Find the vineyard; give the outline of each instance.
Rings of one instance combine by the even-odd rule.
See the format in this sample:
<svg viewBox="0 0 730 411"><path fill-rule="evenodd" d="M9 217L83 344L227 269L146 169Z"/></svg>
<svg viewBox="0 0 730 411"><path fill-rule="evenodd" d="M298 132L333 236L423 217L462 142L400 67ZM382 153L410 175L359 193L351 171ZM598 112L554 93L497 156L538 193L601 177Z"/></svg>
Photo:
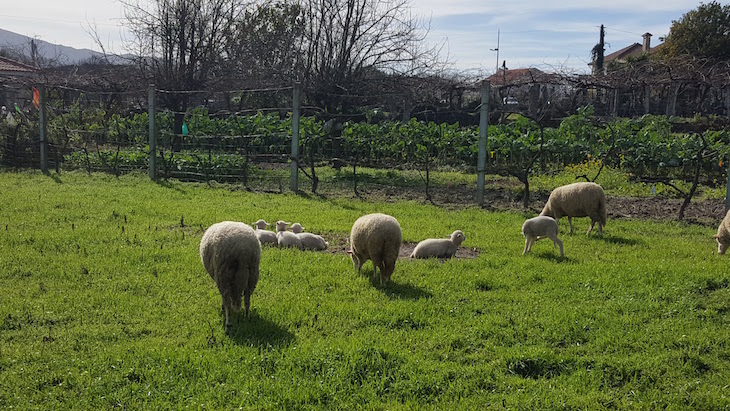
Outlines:
<svg viewBox="0 0 730 411"><path fill-rule="evenodd" d="M515 179L521 187L520 197L526 207L529 203L532 177L560 173L568 166L589 162L601 165L598 169L575 178L599 182L603 167L621 171L633 181L669 187L674 196L690 201L699 186L712 187L724 184L727 177L725 164L730 150L730 132L713 124L713 118L682 119L651 115L630 119L597 117L592 106L586 106L552 126L547 126L527 116L513 113L497 124L487 126L484 170L478 170L480 127L412 119L406 122L383 119L376 110L363 118L330 118L306 111L295 119L290 109L245 110L240 107L226 110L209 103L184 112L155 111L155 162L157 176L188 181L215 181L240 184L249 189L280 192L289 185L291 162L297 165L301 182L296 188L316 193L332 185L345 185L357 194L359 189L374 181L361 173L365 169L418 171L419 178L406 184L422 186L427 200L431 200L431 190L440 184L432 178L434 172L445 171L473 174L479 171ZM52 91L46 128L49 167L58 171L71 170L100 171L116 175L147 170L150 165L149 115L142 103L137 110L119 111L101 99L95 102L83 95L70 99ZM38 165L38 112L31 109L17 112L14 124L3 121L1 163L7 167L33 167ZM250 105L254 95L261 105L283 106L289 97L277 90L264 96L261 92L239 97L238 103ZM403 186L403 178L392 174L376 182L382 185ZM291 144L295 120L300 140L296 148Z"/></svg>

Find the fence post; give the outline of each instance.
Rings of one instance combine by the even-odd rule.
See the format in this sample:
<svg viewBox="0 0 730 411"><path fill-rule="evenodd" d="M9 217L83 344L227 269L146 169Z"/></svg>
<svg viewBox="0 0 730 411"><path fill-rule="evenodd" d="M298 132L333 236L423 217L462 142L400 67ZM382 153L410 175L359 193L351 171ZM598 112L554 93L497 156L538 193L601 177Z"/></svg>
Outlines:
<svg viewBox="0 0 730 411"><path fill-rule="evenodd" d="M156 103L155 85L148 85L148 110L149 132L149 175L150 179L155 180L157 179L156 166L156 132L155 125Z"/></svg>
<svg viewBox="0 0 730 411"><path fill-rule="evenodd" d="M481 86L480 126L480 130L478 148L477 186L477 202L480 207L484 205L485 175L486 161L488 121L489 109L488 105L489 101L490 86L490 82L486 80L483 80Z"/></svg>
<svg viewBox="0 0 730 411"><path fill-rule="evenodd" d="M40 168L43 173L47 173L47 122L46 91L45 84L40 84L38 88L39 100L38 99L39 107L39 129L40 151Z"/></svg>
<svg viewBox="0 0 730 411"><path fill-rule="evenodd" d="M300 92L301 84L295 81L293 89L292 116L292 132L291 155L292 160L291 164L290 187L293 192L298 192L298 157L299 153L298 151L300 127Z"/></svg>
<svg viewBox="0 0 730 411"><path fill-rule="evenodd" d="M730 160L728 163L727 175L728 173L726 189L725 206L725 212L726 214L729 209L730 211Z"/></svg>

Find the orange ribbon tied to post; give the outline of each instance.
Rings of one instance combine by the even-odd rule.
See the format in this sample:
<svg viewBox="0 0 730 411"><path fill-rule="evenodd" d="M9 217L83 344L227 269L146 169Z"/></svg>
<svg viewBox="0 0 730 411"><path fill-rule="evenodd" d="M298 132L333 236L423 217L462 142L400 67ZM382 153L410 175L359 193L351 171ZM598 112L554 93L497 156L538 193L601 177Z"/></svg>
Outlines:
<svg viewBox="0 0 730 411"><path fill-rule="evenodd" d="M32 98L32 102L35 108L38 109L39 109L40 104L39 97L39 91L37 88L33 87L32 90L33 96Z"/></svg>

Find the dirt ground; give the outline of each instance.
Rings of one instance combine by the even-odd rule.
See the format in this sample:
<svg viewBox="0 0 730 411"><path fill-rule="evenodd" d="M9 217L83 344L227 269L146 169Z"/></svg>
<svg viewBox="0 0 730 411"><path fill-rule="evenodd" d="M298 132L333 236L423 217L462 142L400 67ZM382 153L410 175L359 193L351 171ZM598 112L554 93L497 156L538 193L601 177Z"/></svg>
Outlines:
<svg viewBox="0 0 730 411"><path fill-rule="evenodd" d="M658 197L642 198L622 197L607 195L608 219L627 218L665 220L677 220L682 199ZM476 204L475 191L471 186L456 186L448 188L440 188L431 190L431 198L434 205L451 209L458 209L468 207L472 207ZM685 211L684 221L690 224L715 225L724 217L724 202L720 200L693 200ZM361 192L361 198L366 200L391 202L406 200L427 202L424 189L385 187L377 188L369 187ZM484 209L498 211L524 211L521 197L508 190L486 190ZM531 194L529 210L534 213L539 213L550 194L538 192Z"/></svg>
<svg viewBox="0 0 730 411"><path fill-rule="evenodd" d="M625 218L676 221L683 200L659 197L643 198L621 197L607 195L608 220ZM689 224L694 224L715 227L724 216L724 202L720 200L693 200L685 211L684 221ZM360 197L366 200L392 202L407 200L428 203L423 189L384 187L368 187L360 191ZM477 203L473 187L458 186L447 189L434 189L431 194L434 205L451 209L472 207ZM485 210L524 212L523 201L508 190L486 190L485 195ZM346 254L348 249L348 235L323 235L330 244L329 253ZM550 193L533 193L529 208L531 213L539 213ZM481 253L477 248L459 247L455 258L476 258ZM415 247L416 243L402 243L399 258L408 258ZM350 192L349 197L355 197Z"/></svg>

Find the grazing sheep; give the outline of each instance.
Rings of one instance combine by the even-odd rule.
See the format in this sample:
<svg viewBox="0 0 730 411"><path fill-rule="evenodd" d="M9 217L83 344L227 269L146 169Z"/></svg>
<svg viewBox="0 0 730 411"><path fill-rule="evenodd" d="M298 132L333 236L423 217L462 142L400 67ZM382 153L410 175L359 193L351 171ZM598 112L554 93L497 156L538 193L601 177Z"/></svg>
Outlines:
<svg viewBox="0 0 730 411"><path fill-rule="evenodd" d="M598 184L590 182L579 182L558 187L552 191L540 215L552 217L558 222L563 215L568 217L570 228L570 233L573 233L572 221L572 217L590 217L592 223L586 234L590 234L593 229L596 222L598 223L598 233L602 236L602 229L605 225L607 220L606 201L604 190Z"/></svg>
<svg viewBox="0 0 730 411"><path fill-rule="evenodd" d="M259 266L261 255L261 246L252 228L244 223L225 221L211 225L203 235L200 246L200 256L205 269L216 283L222 298L222 308L225 314L225 326L228 331L232 324L229 311L239 312L241 308L241 299L243 295L246 316L249 317L250 299L259 279Z"/></svg>
<svg viewBox="0 0 730 411"><path fill-rule="evenodd" d="M415 248L410 257L413 258L428 258L432 257L441 258L449 258L453 257L461 243L465 240L465 236L461 230L455 230L449 239L427 239L418 243Z"/></svg>
<svg viewBox="0 0 730 411"><path fill-rule="evenodd" d="M323 237L312 233L306 233L300 223L294 223L291 227L292 232L295 233L300 240L302 244L302 249L309 250L323 251L327 249L329 244L325 241Z"/></svg>
<svg viewBox="0 0 730 411"><path fill-rule="evenodd" d="M301 249L302 245L301 240L292 232L287 231L287 227L292 223L285 222L279 219L276 224L277 234L276 232L278 247L293 247Z"/></svg>
<svg viewBox="0 0 730 411"><path fill-rule="evenodd" d="M394 271L402 240L401 228L397 220L393 217L385 214L376 213L362 216L354 222L350 236L350 243L351 249L348 253L352 259L354 267L359 273L363 264L368 260L373 261L373 278L377 277L378 269L380 267L380 282L382 286L389 281Z"/></svg>
<svg viewBox="0 0 730 411"><path fill-rule="evenodd" d="M536 241L546 238L550 238L553 242L554 246L558 246L560 250L560 256L564 258L564 252L563 243L558 237L558 225L555 219L548 216L538 216L525 221L522 227L522 234L525 238L525 247L522 254L524 255L529 252Z"/></svg>
<svg viewBox="0 0 730 411"><path fill-rule="evenodd" d="M270 225L264 219L260 219L253 224L255 233L257 237L261 244L270 244L274 246L278 245L278 240L275 232L264 229Z"/></svg>
<svg viewBox="0 0 730 411"><path fill-rule="evenodd" d="M717 234L713 236L716 240L718 244L718 254L725 254L727 249L730 244L730 209L727 213L721 222L718 228Z"/></svg>

